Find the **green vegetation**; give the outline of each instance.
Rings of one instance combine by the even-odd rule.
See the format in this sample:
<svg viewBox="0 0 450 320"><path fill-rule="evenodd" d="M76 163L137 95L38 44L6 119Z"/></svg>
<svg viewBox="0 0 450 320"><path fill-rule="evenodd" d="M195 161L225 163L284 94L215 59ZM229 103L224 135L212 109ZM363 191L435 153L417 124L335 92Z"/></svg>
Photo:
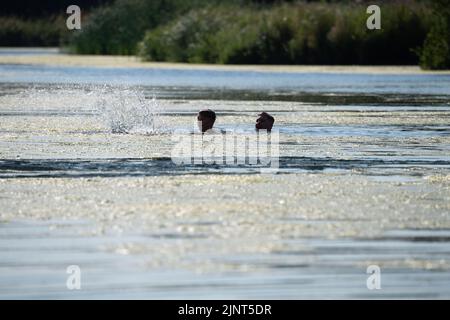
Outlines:
<svg viewBox="0 0 450 320"><path fill-rule="evenodd" d="M5 9L5 16L0 17L0 46L49 46L62 45L71 52L83 54L111 54L140 55L144 60L203 63L244 64L344 64L398 65L419 64L424 68L433 69L450 68L450 0L414 0L380 1L382 30L370 30L366 28L367 6L373 2L350 0L344 1L254 0L82 0L82 31L68 31L65 26L65 7L70 0L53 1L43 0L44 8L40 13L32 0L16 0ZM30 4L32 8L24 13L18 9L24 1Z"/></svg>
<svg viewBox="0 0 450 320"><path fill-rule="evenodd" d="M276 64L414 64L419 59L412 49L421 46L426 36L431 17L430 11L421 5L409 6L398 4L384 4L382 16L382 30L367 30L366 25L366 6L349 4L294 3L263 7L248 6L239 9L233 5L223 5L193 10L169 23L147 32L139 47L139 54L146 60L245 64L249 63Z"/></svg>
<svg viewBox="0 0 450 320"><path fill-rule="evenodd" d="M58 46L66 43L71 33L66 27L66 8L75 2L72 0L15 0L13 1L2 1L0 16L0 46ZM83 10L83 18L88 17L88 12L93 8L100 5L111 3L113 0L77 0L76 2Z"/></svg>
<svg viewBox="0 0 450 320"><path fill-rule="evenodd" d="M450 0L433 0L435 15L431 29L426 38L423 48L419 50L421 67L425 69L450 69Z"/></svg>
<svg viewBox="0 0 450 320"><path fill-rule="evenodd" d="M142 39L145 32L182 14L192 8L203 6L212 1L203 0L116 0L112 6L103 6L93 11L91 17L83 27L81 32L76 32L71 40L71 48L72 52L84 54L118 54L131 55L136 53L137 43Z"/></svg>
<svg viewBox="0 0 450 320"><path fill-rule="evenodd" d="M65 18L62 16L43 19L35 19L31 20L14 17L0 17L0 46L58 46L66 31L65 22Z"/></svg>

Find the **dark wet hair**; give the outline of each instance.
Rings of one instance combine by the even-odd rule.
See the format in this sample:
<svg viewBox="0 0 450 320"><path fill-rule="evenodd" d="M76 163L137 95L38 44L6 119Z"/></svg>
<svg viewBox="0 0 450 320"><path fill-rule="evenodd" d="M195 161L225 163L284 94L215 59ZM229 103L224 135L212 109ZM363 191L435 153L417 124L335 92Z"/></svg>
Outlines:
<svg viewBox="0 0 450 320"><path fill-rule="evenodd" d="M205 109L207 110L202 110L197 114L200 116L202 116L210 119L214 122L216 120L216 116L215 112L209 109Z"/></svg>
<svg viewBox="0 0 450 320"><path fill-rule="evenodd" d="M265 112L263 112L258 116L263 116L270 120L273 124L275 120L274 117L269 114Z"/></svg>
<svg viewBox="0 0 450 320"><path fill-rule="evenodd" d="M272 124L275 120L273 116L267 114L267 117L270 121L271 119Z"/></svg>

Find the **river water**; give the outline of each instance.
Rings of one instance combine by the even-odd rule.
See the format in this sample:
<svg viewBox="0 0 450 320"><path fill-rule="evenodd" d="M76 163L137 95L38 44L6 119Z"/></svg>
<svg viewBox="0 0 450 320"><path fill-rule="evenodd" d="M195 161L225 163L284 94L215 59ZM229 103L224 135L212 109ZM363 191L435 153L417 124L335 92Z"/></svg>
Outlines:
<svg viewBox="0 0 450 320"><path fill-rule="evenodd" d="M0 71L0 298L111 298L273 298L450 298L450 75L441 74L323 73L171 68L78 67L2 63ZM173 133L179 130L194 130L197 110L208 108L216 110L218 129L252 132L257 114L264 110L274 115L279 151L277 172L262 174L259 167L248 165L176 165L171 156L174 148ZM81 290L68 290L66 268L75 264L81 269ZM366 267L375 265L381 269L381 289L368 290ZM22 50L22 55L57 54ZM14 54L5 50L0 56ZM127 129L117 134L118 127Z"/></svg>

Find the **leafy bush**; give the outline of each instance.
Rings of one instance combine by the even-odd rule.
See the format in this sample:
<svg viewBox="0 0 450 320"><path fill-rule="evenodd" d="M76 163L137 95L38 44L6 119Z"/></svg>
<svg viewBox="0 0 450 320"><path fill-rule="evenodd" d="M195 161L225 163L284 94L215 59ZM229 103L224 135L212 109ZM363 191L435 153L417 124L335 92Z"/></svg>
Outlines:
<svg viewBox="0 0 450 320"><path fill-rule="evenodd" d="M65 26L65 22L63 17L52 17L48 19L24 20L20 18L12 17L0 17L0 46L58 46L63 35L67 30Z"/></svg>
<svg viewBox="0 0 450 320"><path fill-rule="evenodd" d="M139 54L144 60L247 64L412 64L419 62L413 50L422 45L430 25L431 12L421 5L407 6L400 4L385 4L382 9L382 30L367 30L366 25L366 5L339 4L299 3L257 6L249 5L237 8L235 4L210 6L206 8L192 10L169 23L147 32L139 46Z"/></svg>
<svg viewBox="0 0 450 320"><path fill-rule="evenodd" d="M137 44L143 37L146 30L152 29L159 25L168 21L181 13L185 12L191 8L206 4L212 1L204 0L117 0L112 5L100 7L92 11L87 22L79 32L75 33L70 42L70 47L73 52L84 54L121 54L130 55L135 54Z"/></svg>
<svg viewBox="0 0 450 320"><path fill-rule="evenodd" d="M427 36L423 46L421 50L419 50L420 62L421 67L425 69L450 69L450 0L436 0L434 3L434 20L430 31Z"/></svg>

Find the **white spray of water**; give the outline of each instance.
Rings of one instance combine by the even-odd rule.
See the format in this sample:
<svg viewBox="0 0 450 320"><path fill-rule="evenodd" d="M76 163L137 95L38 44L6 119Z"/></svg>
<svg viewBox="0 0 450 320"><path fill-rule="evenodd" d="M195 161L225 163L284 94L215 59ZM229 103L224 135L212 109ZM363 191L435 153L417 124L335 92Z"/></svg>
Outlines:
<svg viewBox="0 0 450 320"><path fill-rule="evenodd" d="M159 115L160 111L159 105L155 97L151 99L146 98L142 91L134 88L117 88L112 91L107 90L100 98L97 106L105 123L113 133L157 134L164 131L164 125Z"/></svg>
<svg viewBox="0 0 450 320"><path fill-rule="evenodd" d="M134 87L114 87L110 86L52 85L52 86L28 88L13 94L0 96L0 109L4 111L44 113L48 112L67 113L92 113L93 116L97 116L109 131L113 133L148 134L157 134L167 131L159 115L162 108L155 97L147 98L141 89Z"/></svg>

